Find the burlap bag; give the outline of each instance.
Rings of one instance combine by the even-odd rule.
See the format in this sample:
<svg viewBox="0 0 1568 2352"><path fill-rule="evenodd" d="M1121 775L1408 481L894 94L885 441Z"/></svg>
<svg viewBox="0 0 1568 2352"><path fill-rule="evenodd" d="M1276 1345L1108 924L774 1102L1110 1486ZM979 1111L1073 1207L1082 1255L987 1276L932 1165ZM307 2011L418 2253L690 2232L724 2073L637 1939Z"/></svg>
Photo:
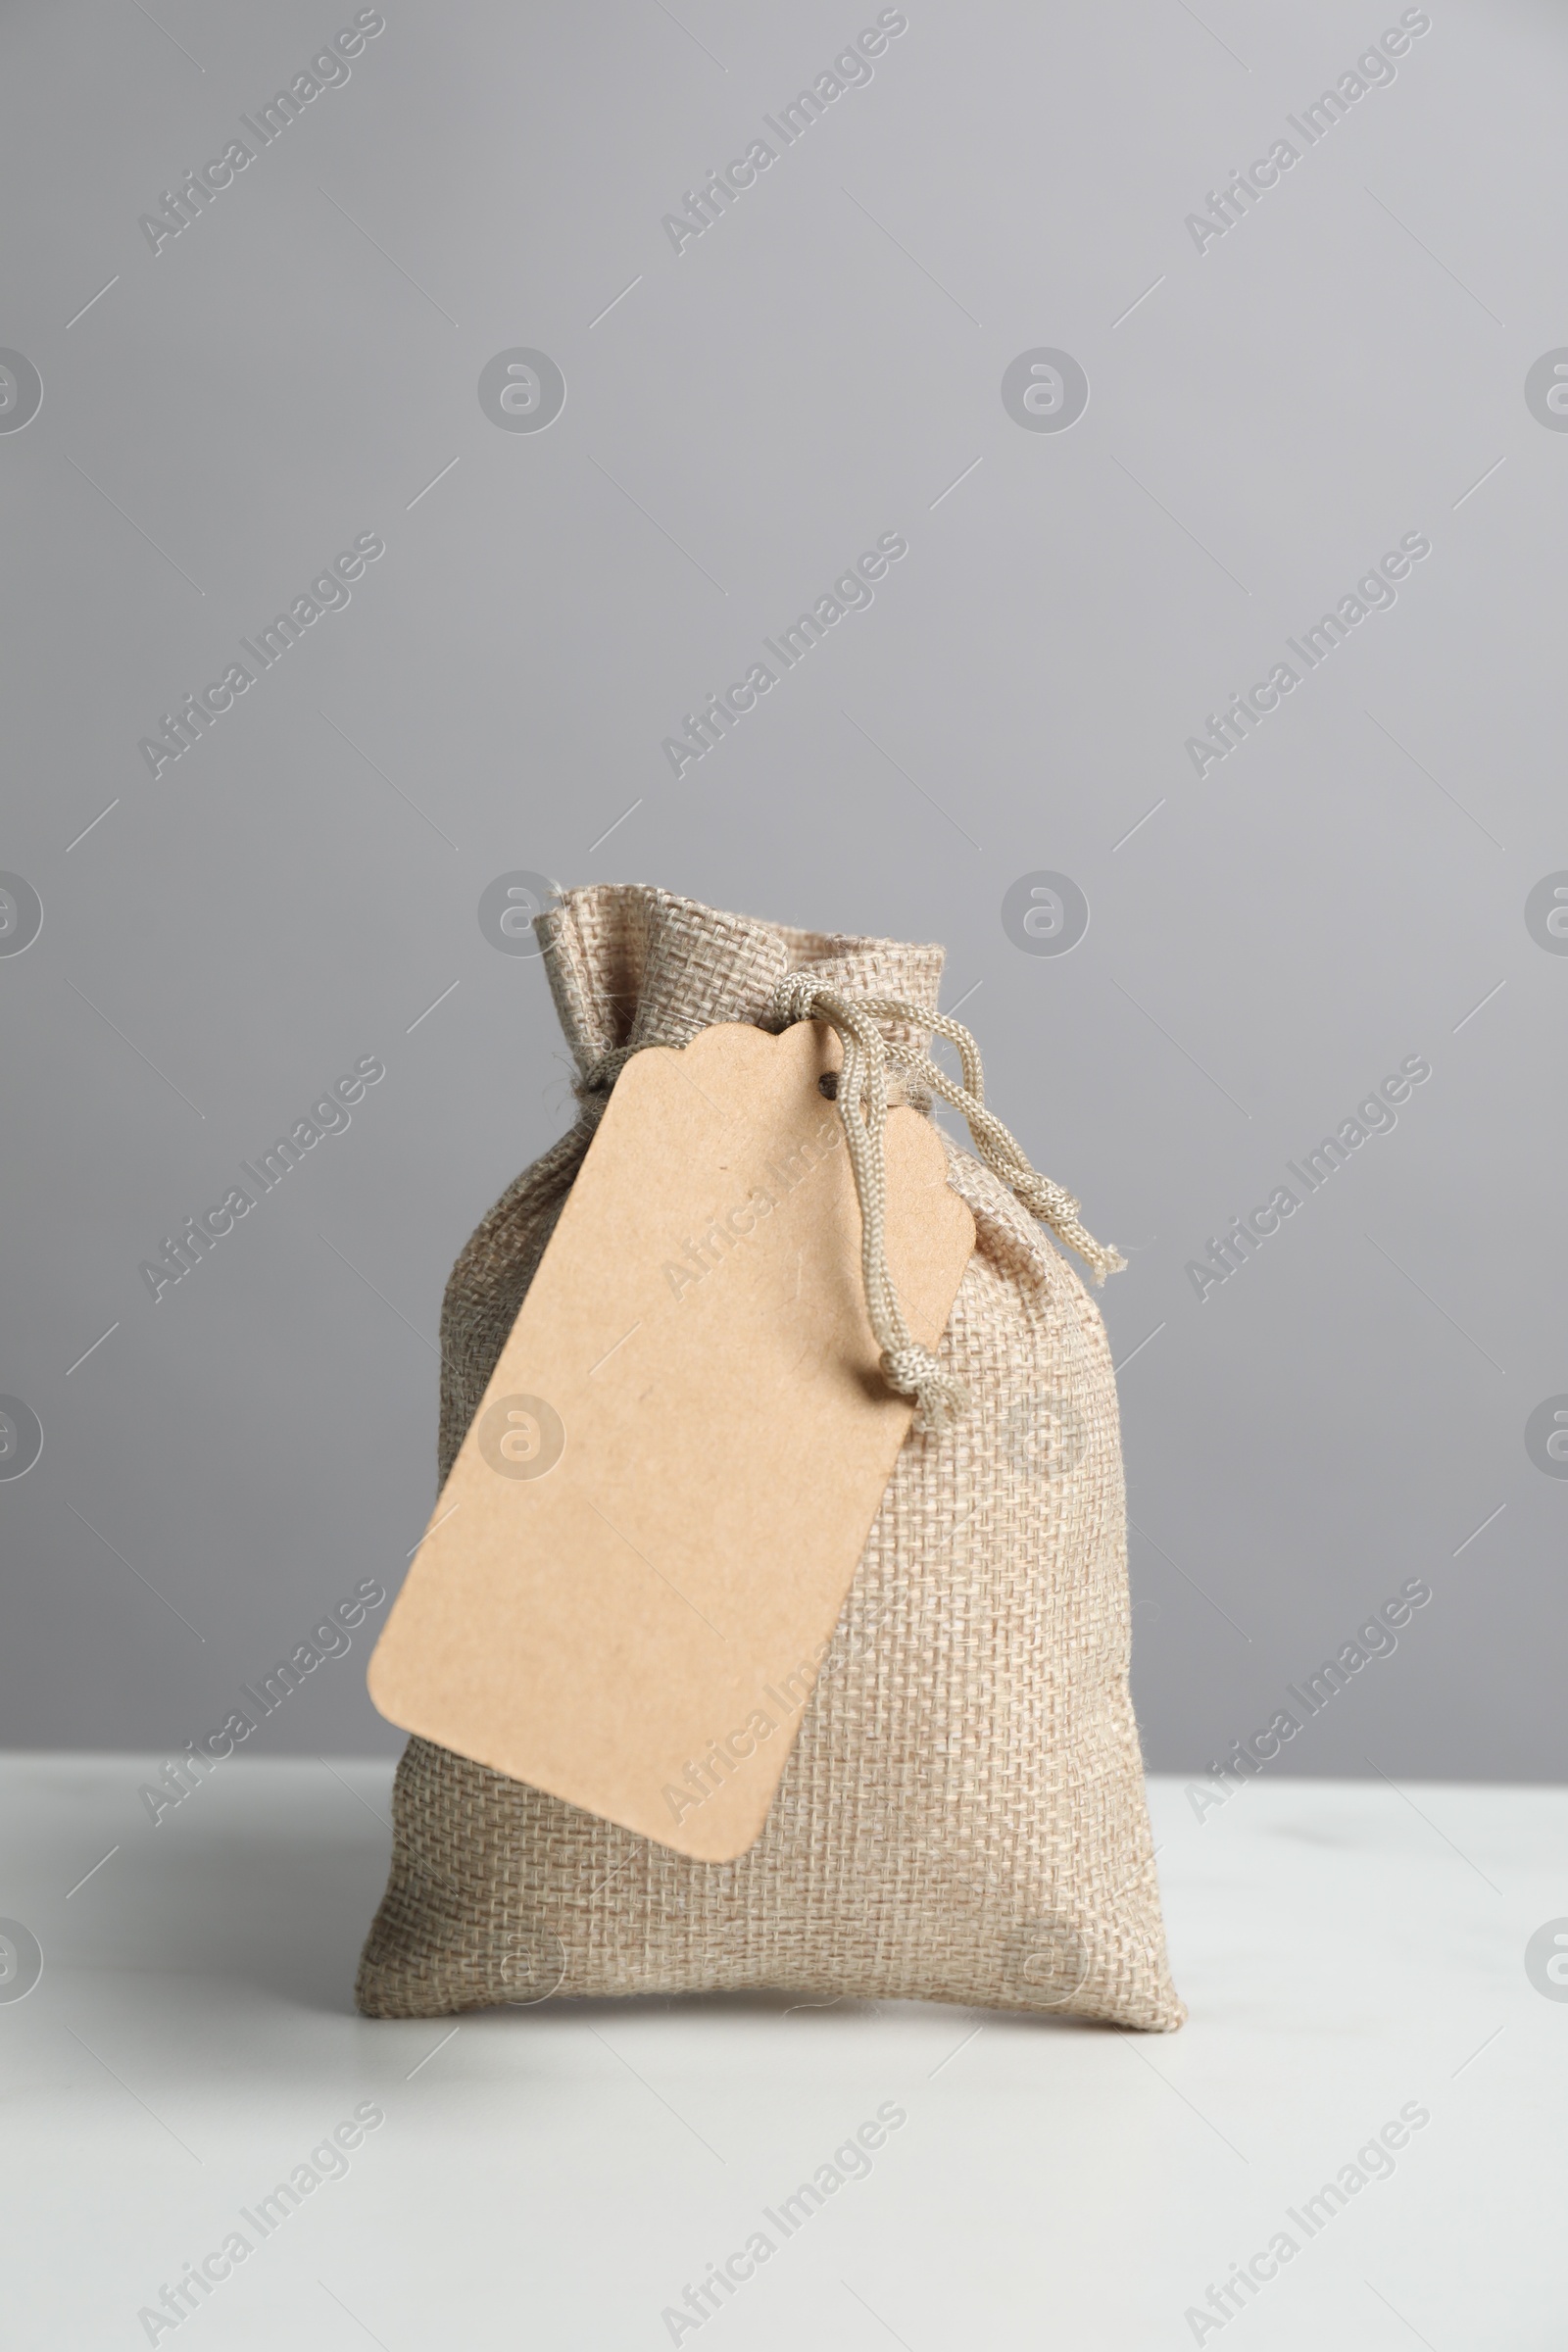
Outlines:
<svg viewBox="0 0 1568 2352"><path fill-rule="evenodd" d="M1082 2015L1156 2032L1185 2017L1169 1979L1128 1677L1130 1631L1117 1405L1102 1321L1075 1271L996 1174L949 1142L950 1181L973 1213L978 1238L938 1354L968 1395L962 1417L944 1431L917 1422L900 1455L760 1838L738 1861L700 1863L415 1737L396 1773L392 1873L359 1968L357 1999L368 2016L408 2018L556 1997L773 1987L817 1997L904 1997ZM579 1122L493 1206L457 1259L443 1306L440 1470L444 1480L479 1402L628 1048L682 1045L718 1020L763 1023L784 975L803 968L847 997L900 997L936 1013L942 950L815 934L714 911L649 887L599 886L570 892L539 921L555 1002L578 1067Z"/></svg>

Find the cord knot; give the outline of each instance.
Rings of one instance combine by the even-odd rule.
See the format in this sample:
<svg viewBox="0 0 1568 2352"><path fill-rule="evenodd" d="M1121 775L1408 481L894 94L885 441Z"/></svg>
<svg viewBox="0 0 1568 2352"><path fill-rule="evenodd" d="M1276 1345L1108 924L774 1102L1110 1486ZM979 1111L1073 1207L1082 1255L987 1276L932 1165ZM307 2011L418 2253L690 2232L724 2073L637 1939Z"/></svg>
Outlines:
<svg viewBox="0 0 1568 2352"><path fill-rule="evenodd" d="M915 1341L882 1350L879 1365L890 1388L898 1394L915 1399L920 1427L935 1432L945 1430L967 1409L968 1397L962 1384L945 1372L935 1354Z"/></svg>
<svg viewBox="0 0 1568 2352"><path fill-rule="evenodd" d="M776 987L771 1004L771 1014L781 1028L810 1017L817 994L817 983L808 971L797 970L788 974Z"/></svg>

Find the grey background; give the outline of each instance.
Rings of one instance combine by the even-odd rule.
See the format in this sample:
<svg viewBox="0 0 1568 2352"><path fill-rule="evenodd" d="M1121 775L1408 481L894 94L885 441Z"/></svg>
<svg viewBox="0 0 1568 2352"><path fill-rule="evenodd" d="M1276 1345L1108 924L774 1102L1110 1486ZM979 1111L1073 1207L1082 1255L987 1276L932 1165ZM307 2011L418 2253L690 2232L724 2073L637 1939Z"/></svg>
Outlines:
<svg viewBox="0 0 1568 2352"><path fill-rule="evenodd" d="M876 16L848 3L435 9L390 0L385 32L191 227L154 256L137 216L299 71L351 11L159 4L7 11L0 162L11 231L0 335L42 372L42 412L0 445L8 668L4 864L41 894L42 935L0 968L6 1054L6 1303L0 1380L41 1418L42 1458L1 1493L6 1744L174 1746L206 1730L359 1579L397 1579L433 1499L437 1304L451 1259L484 1207L567 1122L566 1071L540 966L488 946L475 907L498 873L641 880L779 919L942 941L1000 1112L1132 1262L1102 1296L1122 1377L1137 1611L1136 1695L1152 1765L1192 1770L1259 1724L1408 1577L1434 1600L1280 1760L1277 1771L1558 1778L1565 1484L1526 1456L1526 1417L1567 1383L1561 1056L1568 965L1526 932L1528 891L1568 859L1559 688L1568 443L1526 410L1526 369L1568 337L1559 190L1568 29L1547 5L1434 6L1431 32L1234 230L1199 255L1183 220L1362 53L1398 9L1152 0L1108 11L911 1L908 31L710 231L676 257L660 220ZM885 530L910 549L859 612L678 783L660 742ZM197 1271L154 1305L136 1266L362 1054L387 1077ZM1408 531L1434 553L1239 752L1198 779L1183 743ZM195 749L152 780L137 742L364 530L388 552ZM1411 1054L1433 1078L1236 1278L1199 1303L1183 1266ZM368 1703L364 1633L266 1725L255 1749L388 1752L399 1740ZM1093 911L1070 956L1020 955L1001 927L1007 886L1036 867L1072 875ZM999 394L1008 361L1037 345L1076 356L1092 398L1067 433L1020 431ZM568 395L548 432L501 432L478 407L479 370L514 345L550 353Z"/></svg>

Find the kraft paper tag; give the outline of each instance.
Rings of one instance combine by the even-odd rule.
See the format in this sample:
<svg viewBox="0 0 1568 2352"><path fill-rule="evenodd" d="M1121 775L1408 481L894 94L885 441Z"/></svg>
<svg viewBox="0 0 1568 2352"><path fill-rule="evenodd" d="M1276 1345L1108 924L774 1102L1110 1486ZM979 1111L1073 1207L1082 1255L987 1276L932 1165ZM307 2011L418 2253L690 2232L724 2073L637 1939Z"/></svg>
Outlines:
<svg viewBox="0 0 1568 2352"><path fill-rule="evenodd" d="M841 1058L831 1032L804 1022L775 1037L744 1024L710 1027L683 1050L648 1048L625 1065L368 1669L371 1699L392 1723L695 1858L718 1861L741 1855L760 1834L913 1410L883 1383L861 1291L858 1213L840 1116L817 1083ZM939 1134L909 1107L892 1109L886 1127L888 1264L911 1331L927 1347L939 1341L975 1239L970 1212L949 1188Z"/></svg>

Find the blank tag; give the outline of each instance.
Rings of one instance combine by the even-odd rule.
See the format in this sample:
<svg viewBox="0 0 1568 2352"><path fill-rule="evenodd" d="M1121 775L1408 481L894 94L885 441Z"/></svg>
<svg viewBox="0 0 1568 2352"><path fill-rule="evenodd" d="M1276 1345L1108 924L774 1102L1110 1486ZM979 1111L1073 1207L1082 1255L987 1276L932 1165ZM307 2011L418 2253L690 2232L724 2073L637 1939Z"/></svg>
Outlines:
<svg viewBox="0 0 1568 2352"><path fill-rule="evenodd" d="M625 1064L368 1668L372 1701L396 1725L698 1859L729 1860L759 1837L913 1410L883 1383L861 1291L859 1218L840 1116L817 1084L841 1054L827 1029L800 1022L776 1037L747 1025L711 1026L681 1051L651 1047ZM944 1147L928 1120L903 1106L887 1117L887 1261L912 1334L936 1346L975 1241L971 1214L947 1185Z"/></svg>

